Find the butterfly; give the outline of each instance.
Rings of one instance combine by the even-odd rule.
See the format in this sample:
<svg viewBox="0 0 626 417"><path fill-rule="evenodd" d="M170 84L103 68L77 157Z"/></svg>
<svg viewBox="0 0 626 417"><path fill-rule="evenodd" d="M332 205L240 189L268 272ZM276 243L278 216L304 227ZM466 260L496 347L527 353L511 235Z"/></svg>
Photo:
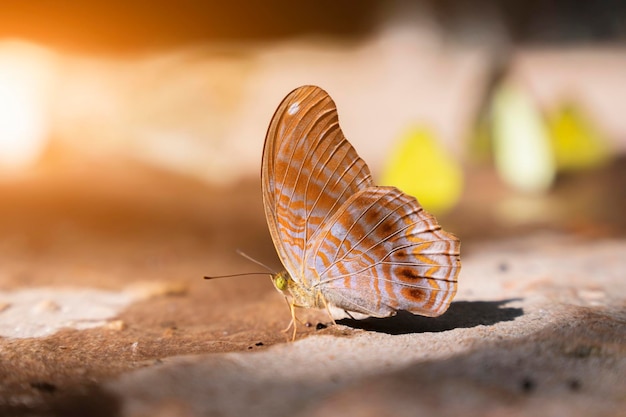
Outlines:
<svg viewBox="0 0 626 417"><path fill-rule="evenodd" d="M261 175L264 208L271 237L285 270L271 276L274 286L288 301L292 319L286 331L292 326L296 335L296 308L325 308L331 317L341 310L349 316L389 317L402 310L425 316L439 316L446 311L457 290L457 278L460 271L460 241L453 235L442 230L436 219L422 208L416 199L394 187L374 185L368 167L342 133L335 104L327 92L316 86L302 86L289 93L276 110L268 129L263 150Z"/></svg>

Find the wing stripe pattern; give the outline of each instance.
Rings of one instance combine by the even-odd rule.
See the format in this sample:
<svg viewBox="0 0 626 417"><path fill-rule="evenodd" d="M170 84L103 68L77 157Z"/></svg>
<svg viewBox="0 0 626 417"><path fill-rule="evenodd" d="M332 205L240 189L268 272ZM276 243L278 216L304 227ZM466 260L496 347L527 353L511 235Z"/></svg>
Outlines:
<svg viewBox="0 0 626 417"><path fill-rule="evenodd" d="M435 218L423 210L416 199L392 187L378 187L373 184L368 167L345 138L341 130L335 104L326 92L315 86L305 86L292 91L279 106L269 127L263 152L262 175L264 205L272 239L282 261L294 282L316 300L320 293L327 303L346 310L381 317L392 315L398 310L406 310L428 316L439 316L447 309L456 291L456 282L460 270L459 243L457 238L441 229Z"/></svg>
<svg viewBox="0 0 626 417"><path fill-rule="evenodd" d="M263 157L262 168L263 193L270 232L280 257L291 276L303 276L305 248L323 222L331 216L353 194L372 183L368 168L345 138L340 128L335 104L327 93L317 87L305 86L291 92L279 106L268 129Z"/></svg>
<svg viewBox="0 0 626 417"><path fill-rule="evenodd" d="M423 210L415 199L392 187L369 187L356 195L327 222L324 235L317 238L309 264L319 275L319 280L315 285L330 298L335 297L334 303L340 303L353 312L355 302L361 306L360 312L371 315L372 310L379 316L385 316L401 309L432 316L438 315L445 311L456 291L456 283L460 265L458 239L442 230L434 218ZM367 229L362 226L371 225Z"/></svg>

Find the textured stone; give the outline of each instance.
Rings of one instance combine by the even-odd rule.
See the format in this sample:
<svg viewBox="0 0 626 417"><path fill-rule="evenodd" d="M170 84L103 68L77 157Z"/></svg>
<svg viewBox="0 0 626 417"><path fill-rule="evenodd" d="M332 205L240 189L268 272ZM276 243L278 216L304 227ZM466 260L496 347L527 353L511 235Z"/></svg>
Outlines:
<svg viewBox="0 0 626 417"><path fill-rule="evenodd" d="M334 335L311 336L303 340L275 346L262 352L215 354L168 359L165 364L128 374L107 386L121 399L123 416L149 415L164 407L185 403L188 415L266 416L383 415L463 415L561 416L615 415L626 406L626 325L625 301L626 241L568 243L566 239L550 236L539 236L485 246L465 258L458 298L443 317L433 319L404 314L389 319L343 320L335 331L347 330L348 336ZM349 331L345 328L362 327L365 331Z"/></svg>

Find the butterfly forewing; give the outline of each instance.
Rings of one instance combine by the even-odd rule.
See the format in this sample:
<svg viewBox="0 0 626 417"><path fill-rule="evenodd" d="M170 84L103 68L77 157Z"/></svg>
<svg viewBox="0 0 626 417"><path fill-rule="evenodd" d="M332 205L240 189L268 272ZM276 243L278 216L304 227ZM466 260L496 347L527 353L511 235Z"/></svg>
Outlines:
<svg viewBox="0 0 626 417"><path fill-rule="evenodd" d="M434 217L424 211L415 199L392 187L374 187L360 191L349 201L328 221L311 246L306 262L317 271L320 279L317 285L326 298L335 306L350 311L381 317L393 314L398 310L406 310L429 316L436 316L444 313L456 292L456 282L460 268L458 239L441 229Z"/></svg>
<svg viewBox="0 0 626 417"><path fill-rule="evenodd" d="M305 86L292 91L282 102L275 113L267 133L262 164L262 181L265 210L272 238L282 260L290 274L295 277L304 277L303 268L304 251L312 236L339 207L358 191L372 185L369 169L345 138L340 128L335 104L326 92L316 86Z"/></svg>

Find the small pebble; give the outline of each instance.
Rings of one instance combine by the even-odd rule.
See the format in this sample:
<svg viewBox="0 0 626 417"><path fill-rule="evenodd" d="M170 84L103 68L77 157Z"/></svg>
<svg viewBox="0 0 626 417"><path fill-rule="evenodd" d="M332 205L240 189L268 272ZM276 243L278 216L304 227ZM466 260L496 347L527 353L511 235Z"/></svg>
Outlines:
<svg viewBox="0 0 626 417"><path fill-rule="evenodd" d="M524 378L521 383L521 387L524 392L528 393L532 392L535 388L535 382L529 378Z"/></svg>
<svg viewBox="0 0 626 417"><path fill-rule="evenodd" d="M122 320L115 320L108 322L105 327L108 329L112 330L121 331L126 329L127 327L126 323Z"/></svg>
<svg viewBox="0 0 626 417"><path fill-rule="evenodd" d="M36 382L31 382L30 385L32 388L42 392L53 394L57 389L57 387L53 384L48 382L42 381L34 381Z"/></svg>
<svg viewBox="0 0 626 417"><path fill-rule="evenodd" d="M128 292L141 299L147 299L166 296L185 296L188 292L188 284L181 282L161 282L143 281L131 285L125 290Z"/></svg>
<svg viewBox="0 0 626 417"><path fill-rule="evenodd" d="M42 301L38 303L35 307L35 311L38 313L47 313L59 311L61 308L55 301L51 300L42 300Z"/></svg>
<svg viewBox="0 0 626 417"><path fill-rule="evenodd" d="M580 381L576 380L578 379L573 379L568 382L568 387L569 387L571 391L579 391L581 387Z"/></svg>

